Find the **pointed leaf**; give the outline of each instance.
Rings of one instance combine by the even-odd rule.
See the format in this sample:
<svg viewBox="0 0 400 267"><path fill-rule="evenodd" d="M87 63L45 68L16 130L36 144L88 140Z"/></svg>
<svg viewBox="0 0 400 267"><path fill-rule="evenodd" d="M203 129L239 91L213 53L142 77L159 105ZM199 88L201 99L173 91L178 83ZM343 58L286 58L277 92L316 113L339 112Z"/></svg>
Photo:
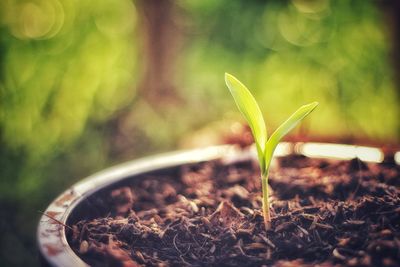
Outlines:
<svg viewBox="0 0 400 267"><path fill-rule="evenodd" d="M309 114L318 106L318 102L313 102L313 103L302 106L294 113L282 124L278 128L271 136L267 143L265 153L265 165L268 170L275 148L283 137L295 127Z"/></svg>
<svg viewBox="0 0 400 267"><path fill-rule="evenodd" d="M267 132L264 120L262 114L258 105L256 101L250 91L237 79L233 76L225 72L225 81L240 111L243 115L247 121L251 129L256 144L261 170L264 171L265 165L264 157L265 151L265 146L267 138Z"/></svg>

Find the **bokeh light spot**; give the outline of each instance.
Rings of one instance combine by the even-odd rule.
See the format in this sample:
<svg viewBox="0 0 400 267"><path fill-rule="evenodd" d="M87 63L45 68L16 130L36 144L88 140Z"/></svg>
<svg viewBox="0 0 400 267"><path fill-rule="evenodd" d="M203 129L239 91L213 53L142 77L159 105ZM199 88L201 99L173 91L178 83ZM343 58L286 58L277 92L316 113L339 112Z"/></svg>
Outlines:
<svg viewBox="0 0 400 267"><path fill-rule="evenodd" d="M12 11L12 15L7 18L8 23L10 23L11 32L17 39L47 39L55 36L61 29L64 23L64 18L65 16L63 7L58 0L48 0L44 1L32 1L8 6Z"/></svg>

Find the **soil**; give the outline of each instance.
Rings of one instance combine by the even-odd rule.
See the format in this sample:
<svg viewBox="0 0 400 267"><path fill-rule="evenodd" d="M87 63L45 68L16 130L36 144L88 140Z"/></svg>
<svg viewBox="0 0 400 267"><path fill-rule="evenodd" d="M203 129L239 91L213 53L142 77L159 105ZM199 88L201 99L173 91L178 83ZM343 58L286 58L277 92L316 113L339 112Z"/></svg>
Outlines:
<svg viewBox="0 0 400 267"><path fill-rule="evenodd" d="M400 167L391 162L380 164L366 164L358 160L340 161L321 159L312 159L297 155L279 159L271 170L270 175L272 223L269 230L265 229L261 212L261 183L256 163L248 161L227 164L217 161L185 166L165 173L148 174L123 185L105 191L89 200L86 209L70 223L72 230L68 230L68 240L74 250L84 261L93 266L298 266L400 266Z"/></svg>

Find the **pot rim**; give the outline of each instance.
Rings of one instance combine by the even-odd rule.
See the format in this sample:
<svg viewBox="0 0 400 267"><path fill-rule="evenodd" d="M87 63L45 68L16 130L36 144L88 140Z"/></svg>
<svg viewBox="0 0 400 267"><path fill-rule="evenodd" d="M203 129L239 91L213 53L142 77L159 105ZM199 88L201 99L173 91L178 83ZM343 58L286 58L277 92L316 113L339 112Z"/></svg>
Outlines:
<svg viewBox="0 0 400 267"><path fill-rule="evenodd" d="M224 145L192 150L177 151L130 161L103 170L87 177L72 186L60 195L49 205L40 219L37 230L37 244L43 260L50 266L68 266L85 267L89 266L72 250L67 241L65 230L65 226L69 216L76 206L89 196L114 183L145 173L177 166L222 158L225 155L231 155L236 147L229 145Z"/></svg>
<svg viewBox="0 0 400 267"><path fill-rule="evenodd" d="M88 197L114 183L149 172L175 167L182 165L220 159L227 163L241 160L256 159L255 149L244 150L240 149L235 145L222 145L192 150L183 150L146 157L117 165L96 173L87 177L73 185L57 197L47 208L40 219L37 230L37 243L42 260L49 266L64 266L89 267L72 249L69 245L66 236L65 228L68 219L75 207ZM289 143L283 142L278 145L275 154L276 157L285 156L291 154L302 154L309 157L320 158L326 158L346 160L357 158L362 161L383 162L383 153L379 148L360 146L323 143ZM336 150L343 152L336 155L332 152ZM365 157L370 154L375 156Z"/></svg>

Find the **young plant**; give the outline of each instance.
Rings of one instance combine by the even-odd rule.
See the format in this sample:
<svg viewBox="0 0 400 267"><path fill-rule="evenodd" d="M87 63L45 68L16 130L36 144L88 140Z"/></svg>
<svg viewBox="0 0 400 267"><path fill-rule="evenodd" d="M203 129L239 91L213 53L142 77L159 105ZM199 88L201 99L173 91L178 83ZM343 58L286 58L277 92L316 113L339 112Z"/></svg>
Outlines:
<svg viewBox="0 0 400 267"><path fill-rule="evenodd" d="M294 113L282 124L275 130L272 135L268 138L267 132L263 116L257 103L250 91L237 79L233 76L225 72L225 81L241 113L242 113L250 127L255 141L261 173L262 185L262 206L265 226L269 229L270 219L269 203L268 180L268 176L270 164L275 150L280 140L290 131L303 119L316 108L319 102L314 102L310 104L302 106Z"/></svg>

